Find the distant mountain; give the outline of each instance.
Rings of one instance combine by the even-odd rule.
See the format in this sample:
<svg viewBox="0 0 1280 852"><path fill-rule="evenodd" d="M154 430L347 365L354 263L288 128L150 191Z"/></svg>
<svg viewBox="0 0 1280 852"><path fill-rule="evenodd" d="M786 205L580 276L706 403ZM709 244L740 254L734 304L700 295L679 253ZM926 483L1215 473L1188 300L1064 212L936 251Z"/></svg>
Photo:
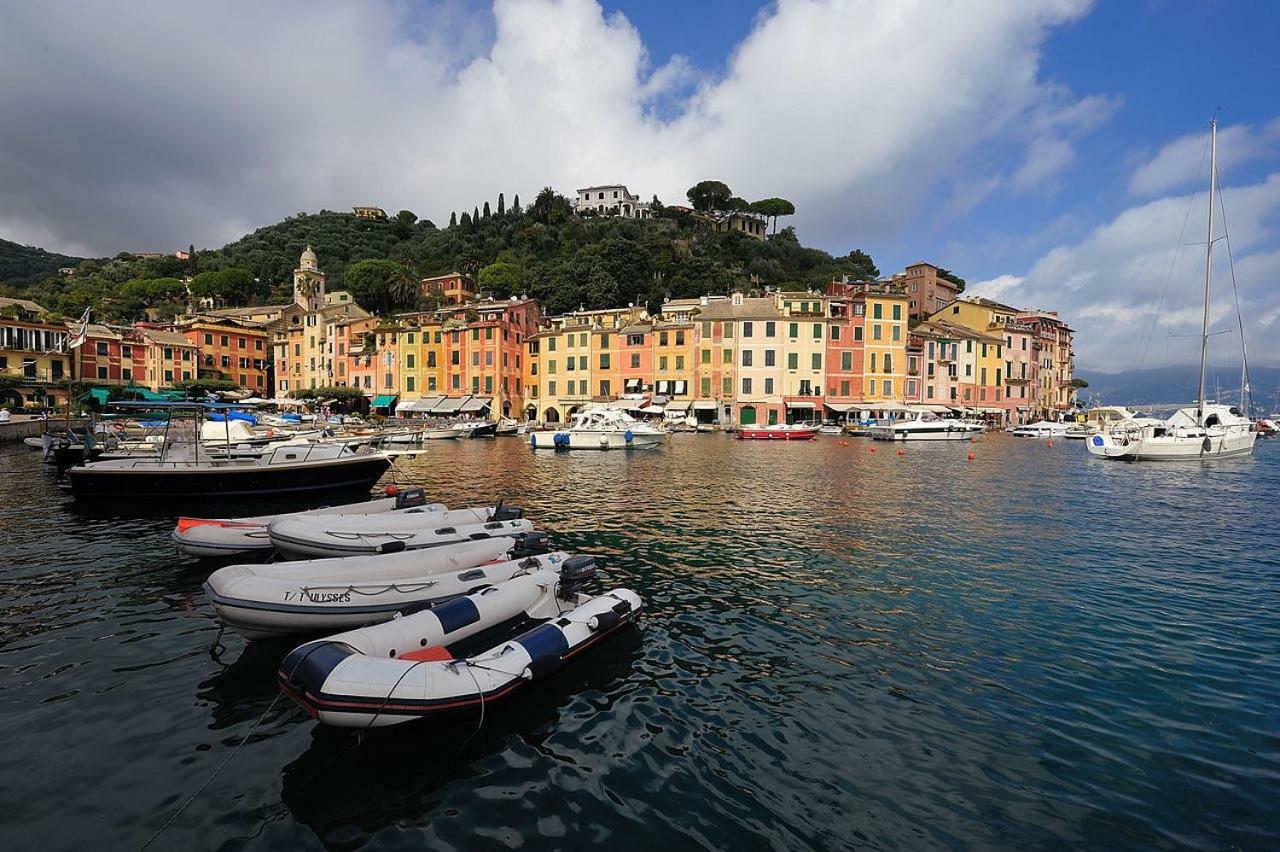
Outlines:
<svg viewBox="0 0 1280 852"><path fill-rule="evenodd" d="M57 273L58 268L76 266L84 259L50 252L43 249L0 239L0 283L23 283Z"/></svg>
<svg viewBox="0 0 1280 852"><path fill-rule="evenodd" d="M1111 405L1125 405L1139 407L1193 402L1197 393L1198 365L1188 364L1114 373L1078 371L1078 376L1089 382L1089 387L1080 393L1081 400ZM1250 385L1255 406L1266 413L1280 408L1277 398L1280 393L1280 367L1253 367L1250 371ZM1236 365L1230 368L1211 370L1206 379L1207 397L1235 404L1239 398L1239 373Z"/></svg>

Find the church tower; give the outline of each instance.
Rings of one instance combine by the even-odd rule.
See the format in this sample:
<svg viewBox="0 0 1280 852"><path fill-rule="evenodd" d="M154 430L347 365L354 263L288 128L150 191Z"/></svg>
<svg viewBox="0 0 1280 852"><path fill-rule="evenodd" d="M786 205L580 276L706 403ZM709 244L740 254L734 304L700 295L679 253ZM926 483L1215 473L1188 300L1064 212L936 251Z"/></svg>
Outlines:
<svg viewBox="0 0 1280 852"><path fill-rule="evenodd" d="M301 255L299 268L294 271L294 295L295 303L306 312L311 313L319 312L324 306L325 298L325 274L319 270L317 257L309 243Z"/></svg>

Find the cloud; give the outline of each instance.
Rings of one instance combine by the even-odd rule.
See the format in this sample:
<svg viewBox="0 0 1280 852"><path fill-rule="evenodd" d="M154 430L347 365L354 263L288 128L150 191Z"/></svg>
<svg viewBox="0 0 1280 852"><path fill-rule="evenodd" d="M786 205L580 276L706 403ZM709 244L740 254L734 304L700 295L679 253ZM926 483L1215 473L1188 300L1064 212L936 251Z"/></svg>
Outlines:
<svg viewBox="0 0 1280 852"><path fill-rule="evenodd" d="M1085 0L950 2L935 0L783 0L756 17L752 30L713 77L678 56L656 68L639 33L622 14L605 14L594 0L499 0L487 11L454 0L414 5L394 0L204 4L153 0L121 5L50 2L8 5L0 35L0 111L11 118L0 125L0 234L57 248L75 246L101 253L218 244L293 212L373 203L441 221L501 191L529 196L546 183L567 192L584 183L623 180L635 191L674 202L699 178L722 178L747 198L782 194L798 204L796 223L806 240L839 251L896 236L951 185L994 191L1003 170L1024 190L1052 180L1072 160L1074 142L1109 113L1107 97L1075 97L1038 79L1041 47L1052 30L1085 14ZM974 159L998 147L1007 159L971 177Z"/></svg>
<svg viewBox="0 0 1280 852"><path fill-rule="evenodd" d="M1003 274L994 278L970 284L966 289L966 296L981 297L998 301L1017 298L1017 289L1026 281L1025 277Z"/></svg>
<svg viewBox="0 0 1280 852"><path fill-rule="evenodd" d="M1015 299L1020 306L1054 308L1077 329L1077 355L1080 366L1108 371L1198 360L1198 344L1189 338L1199 334L1203 308L1203 237L1206 227L1206 192L1164 197L1125 209L1109 221L1098 225L1073 244L1058 245L1042 255L1024 275L1005 274L972 286L975 292ZM1278 171L1253 184L1224 187L1240 305L1251 344L1251 358L1260 363L1277 363L1274 347L1260 347L1252 335L1273 321L1280 309L1280 294L1273 285L1280 276L1280 238L1275 227L1280 220L1280 175ZM1211 329L1229 333L1215 338L1210 347L1218 358L1239 358L1235 297L1226 242L1218 240L1215 256L1214 289L1210 313Z"/></svg>
<svg viewBox="0 0 1280 852"><path fill-rule="evenodd" d="M1129 191L1135 195L1149 195L1182 188L1196 182L1208 184L1209 140L1206 132L1196 132L1171 141L1159 149L1157 153L1134 170L1129 181ZM1280 149L1280 117L1260 127L1248 124L1220 127L1218 133L1219 173L1229 178L1232 167L1260 159Z"/></svg>

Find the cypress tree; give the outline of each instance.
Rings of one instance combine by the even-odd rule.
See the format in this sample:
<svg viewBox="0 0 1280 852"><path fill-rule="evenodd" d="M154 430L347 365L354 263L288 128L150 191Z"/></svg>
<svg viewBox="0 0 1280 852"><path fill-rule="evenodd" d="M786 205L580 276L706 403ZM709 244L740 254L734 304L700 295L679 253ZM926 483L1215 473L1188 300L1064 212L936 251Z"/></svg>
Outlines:
<svg viewBox="0 0 1280 852"><path fill-rule="evenodd" d="M472 221L474 223L478 223L480 219L479 207L473 208Z"/></svg>
<svg viewBox="0 0 1280 852"><path fill-rule="evenodd" d="M450 228L456 227L458 223L456 211L451 213L451 217L449 223Z"/></svg>
<svg viewBox="0 0 1280 852"><path fill-rule="evenodd" d="M464 228L468 227L472 224L472 220L469 214L464 211L461 218L461 224Z"/></svg>
<svg viewBox="0 0 1280 852"><path fill-rule="evenodd" d="M491 214L490 206L488 201L485 201L483 207L483 218L487 219L490 218Z"/></svg>
<svg viewBox="0 0 1280 852"><path fill-rule="evenodd" d="M504 196L502 192L500 192L498 197L497 204L497 216L504 216L505 212Z"/></svg>
<svg viewBox="0 0 1280 852"><path fill-rule="evenodd" d="M511 210L514 215L521 215L521 208L518 193L513 196L513 201Z"/></svg>

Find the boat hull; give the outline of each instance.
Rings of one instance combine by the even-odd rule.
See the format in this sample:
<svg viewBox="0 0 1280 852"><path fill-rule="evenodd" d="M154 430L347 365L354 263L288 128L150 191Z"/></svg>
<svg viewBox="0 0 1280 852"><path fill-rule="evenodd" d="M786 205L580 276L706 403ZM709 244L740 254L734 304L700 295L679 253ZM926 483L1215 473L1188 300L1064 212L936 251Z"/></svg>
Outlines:
<svg viewBox="0 0 1280 852"><path fill-rule="evenodd" d="M1119 441L1108 435L1092 435L1086 444L1089 454L1101 458L1120 461L1162 461L1167 462L1190 461L1246 456L1252 453L1257 433L1248 432L1239 434L1177 437L1158 439Z"/></svg>
<svg viewBox="0 0 1280 852"><path fill-rule="evenodd" d="M169 468L146 464L128 468L96 468L92 465L71 468L68 472L69 489L76 498L100 499L107 498L147 499L168 498L211 498L261 495L315 493L362 489L368 491L391 465L383 456L361 456L357 457L291 465L216 466L207 468L173 467Z"/></svg>
<svg viewBox="0 0 1280 852"><path fill-rule="evenodd" d="M936 427L912 429L908 429L897 427L873 427L869 434L874 440L883 441L964 441L979 434L981 430L962 427Z"/></svg>
<svg viewBox="0 0 1280 852"><path fill-rule="evenodd" d="M775 429L763 428L759 429L749 428L740 428L737 434L738 439L743 440L796 441L804 441L816 439L817 429Z"/></svg>
<svg viewBox="0 0 1280 852"><path fill-rule="evenodd" d="M530 433L530 446L536 449L579 449L598 450L647 448L659 445L666 436L660 433L612 432L593 432L565 430L555 432L547 431Z"/></svg>

